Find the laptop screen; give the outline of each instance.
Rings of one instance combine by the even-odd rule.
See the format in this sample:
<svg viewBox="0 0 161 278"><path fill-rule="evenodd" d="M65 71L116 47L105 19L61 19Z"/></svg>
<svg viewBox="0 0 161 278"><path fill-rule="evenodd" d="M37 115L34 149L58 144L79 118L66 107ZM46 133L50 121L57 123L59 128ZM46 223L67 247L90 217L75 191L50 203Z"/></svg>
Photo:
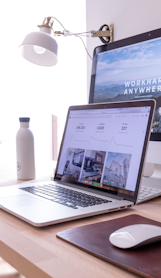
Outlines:
<svg viewBox="0 0 161 278"><path fill-rule="evenodd" d="M115 108L106 108L101 104L97 105L88 105L89 109L84 109L69 110L66 126L56 171L55 178L65 182L75 182L80 184L111 191L116 194L118 192L130 195L134 195L136 186L141 159L145 138L151 107L149 106L143 106L137 107L131 106L125 107L122 104Z"/></svg>

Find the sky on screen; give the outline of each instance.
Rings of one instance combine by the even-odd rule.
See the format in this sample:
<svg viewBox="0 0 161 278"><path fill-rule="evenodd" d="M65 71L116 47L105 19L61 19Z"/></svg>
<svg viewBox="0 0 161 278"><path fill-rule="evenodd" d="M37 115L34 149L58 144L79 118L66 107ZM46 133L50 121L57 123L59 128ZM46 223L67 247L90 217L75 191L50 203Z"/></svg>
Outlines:
<svg viewBox="0 0 161 278"><path fill-rule="evenodd" d="M120 84L124 84L125 81L140 80L150 78L156 78L161 76L161 38L153 40L135 44L106 52L102 52L102 53L98 55L96 85L107 85L111 83Z"/></svg>

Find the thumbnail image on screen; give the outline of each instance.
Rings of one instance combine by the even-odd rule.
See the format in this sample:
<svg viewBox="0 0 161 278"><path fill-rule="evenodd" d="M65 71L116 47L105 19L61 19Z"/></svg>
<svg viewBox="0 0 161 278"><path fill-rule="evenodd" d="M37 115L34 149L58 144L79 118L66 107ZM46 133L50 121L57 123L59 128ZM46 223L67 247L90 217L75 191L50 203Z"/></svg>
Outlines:
<svg viewBox="0 0 161 278"><path fill-rule="evenodd" d="M78 179L80 174L81 169L84 155L85 150L77 148L68 148L66 158L65 164L63 172L63 175L66 176L76 178Z"/></svg>
<svg viewBox="0 0 161 278"><path fill-rule="evenodd" d="M100 183L101 180L104 163L106 152L104 151L86 150L84 164L81 176L81 180L82 179L89 181L94 181Z"/></svg>
<svg viewBox="0 0 161 278"><path fill-rule="evenodd" d="M118 153L108 152L107 158L106 161L104 173L103 178L103 182L102 180L103 185L112 186L120 188L125 189L126 187L127 180L130 166L131 154Z"/></svg>

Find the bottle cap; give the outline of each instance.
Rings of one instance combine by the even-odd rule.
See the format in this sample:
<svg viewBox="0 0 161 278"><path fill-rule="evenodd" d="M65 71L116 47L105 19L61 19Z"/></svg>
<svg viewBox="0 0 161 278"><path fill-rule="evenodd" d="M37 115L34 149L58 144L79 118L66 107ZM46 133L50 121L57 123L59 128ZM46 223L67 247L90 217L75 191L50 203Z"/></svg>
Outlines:
<svg viewBox="0 0 161 278"><path fill-rule="evenodd" d="M30 118L26 117L23 117L19 118L19 121L22 122L29 122L30 120Z"/></svg>

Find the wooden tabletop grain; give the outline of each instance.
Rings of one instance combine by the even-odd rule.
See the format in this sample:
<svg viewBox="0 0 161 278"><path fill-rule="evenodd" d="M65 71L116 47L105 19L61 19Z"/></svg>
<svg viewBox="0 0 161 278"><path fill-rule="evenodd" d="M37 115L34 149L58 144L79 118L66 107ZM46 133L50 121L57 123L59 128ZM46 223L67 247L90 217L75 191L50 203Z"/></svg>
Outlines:
<svg viewBox="0 0 161 278"><path fill-rule="evenodd" d="M50 277L57 278L107 278L107 277L114 278L133 278L138 276L95 257L57 238L56 237L57 232L72 228L94 223L113 219L132 214L138 214L145 217L161 222L161 197L155 199L126 210L120 211L73 221L41 228L37 228L32 226L2 210L0 210L0 256L15 268L27 278L46 278ZM1 181L0 186L6 186L22 182L14 179ZM50 175L41 180L49 180Z"/></svg>

